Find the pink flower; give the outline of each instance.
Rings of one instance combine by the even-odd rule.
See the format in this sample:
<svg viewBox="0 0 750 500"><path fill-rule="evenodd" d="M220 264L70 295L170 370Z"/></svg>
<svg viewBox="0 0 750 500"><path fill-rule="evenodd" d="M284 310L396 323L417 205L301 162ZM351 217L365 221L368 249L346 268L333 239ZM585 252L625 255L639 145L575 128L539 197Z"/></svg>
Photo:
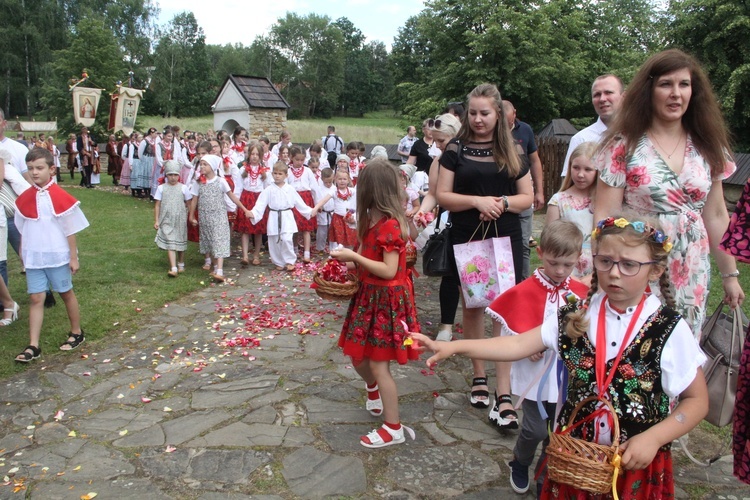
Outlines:
<svg viewBox="0 0 750 500"><path fill-rule="evenodd" d="M473 285L479 283L478 277L478 273L468 273L466 276L466 280L465 280L468 285Z"/></svg>
<svg viewBox="0 0 750 500"><path fill-rule="evenodd" d="M684 287L688 284L689 280L689 274L686 266L683 265L681 259L676 259L671 262L669 272L670 270L670 280L673 284L676 289L679 289Z"/></svg>
<svg viewBox="0 0 750 500"><path fill-rule="evenodd" d="M486 294L486 298L490 301L492 301L497 297L497 293L493 289L489 289Z"/></svg>
<svg viewBox="0 0 750 500"><path fill-rule="evenodd" d="M626 164L625 160L626 156L626 151L625 146L622 142L612 151L610 168L609 169L612 174L623 173L626 169Z"/></svg>
<svg viewBox="0 0 750 500"><path fill-rule="evenodd" d="M651 177L648 175L646 166L639 166L634 168L626 174L626 179L627 183L630 187L635 188L642 185L647 184L651 182Z"/></svg>
<svg viewBox="0 0 750 500"><path fill-rule="evenodd" d="M682 190L668 189L667 188L666 193L668 202L674 205L682 205L686 202L684 193Z"/></svg>
<svg viewBox="0 0 750 500"><path fill-rule="evenodd" d="M479 273L479 282L482 283L488 283L489 281L489 274L487 271L483 271Z"/></svg>
<svg viewBox="0 0 750 500"><path fill-rule="evenodd" d="M697 284L693 290L695 298L695 306L702 307L705 300L706 288L701 284Z"/></svg>

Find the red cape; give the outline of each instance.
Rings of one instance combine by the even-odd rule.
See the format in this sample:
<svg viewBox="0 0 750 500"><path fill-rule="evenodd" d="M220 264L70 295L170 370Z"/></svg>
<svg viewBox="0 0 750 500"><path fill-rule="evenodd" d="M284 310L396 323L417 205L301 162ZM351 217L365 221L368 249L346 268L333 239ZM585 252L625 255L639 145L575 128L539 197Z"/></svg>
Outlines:
<svg viewBox="0 0 750 500"><path fill-rule="evenodd" d="M556 287L538 275L536 270L531 276L519 284L511 288L495 299L487 309L487 313L495 320L504 323L504 327L510 331L518 334L526 332L539 326L544 317L545 308L551 293L555 294L553 300L557 301L557 296L561 291L574 293L578 298L586 297L589 288L570 277L560 285Z"/></svg>
<svg viewBox="0 0 750 500"><path fill-rule="evenodd" d="M58 184L52 182L43 188L40 188L34 185L19 195L15 202L17 210L25 218L31 220L38 220L39 216L39 212L37 204L37 194L45 190L48 192L52 203L53 212L56 217L63 215L80 203L80 202L61 188Z"/></svg>

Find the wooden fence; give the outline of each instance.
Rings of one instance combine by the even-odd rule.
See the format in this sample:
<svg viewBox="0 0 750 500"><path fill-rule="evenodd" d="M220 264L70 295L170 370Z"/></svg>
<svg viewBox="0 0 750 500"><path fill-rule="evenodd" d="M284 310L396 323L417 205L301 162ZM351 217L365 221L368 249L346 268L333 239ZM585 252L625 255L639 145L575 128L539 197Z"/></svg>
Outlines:
<svg viewBox="0 0 750 500"><path fill-rule="evenodd" d="M552 195L559 190L562 180L561 174L563 170L563 165L568 148L569 138L549 137L537 138L538 153L542 164L543 172L543 180L545 201L549 201Z"/></svg>

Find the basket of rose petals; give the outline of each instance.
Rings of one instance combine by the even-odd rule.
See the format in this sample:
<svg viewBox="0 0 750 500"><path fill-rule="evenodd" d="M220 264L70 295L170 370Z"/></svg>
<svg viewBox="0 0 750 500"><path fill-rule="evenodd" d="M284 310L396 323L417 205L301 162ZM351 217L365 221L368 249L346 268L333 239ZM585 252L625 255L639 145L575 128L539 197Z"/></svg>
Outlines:
<svg viewBox="0 0 750 500"><path fill-rule="evenodd" d="M311 286L321 298L334 301L351 299L359 288L359 281L356 275L349 272L345 264L337 260L332 258L317 270L313 278L313 282Z"/></svg>

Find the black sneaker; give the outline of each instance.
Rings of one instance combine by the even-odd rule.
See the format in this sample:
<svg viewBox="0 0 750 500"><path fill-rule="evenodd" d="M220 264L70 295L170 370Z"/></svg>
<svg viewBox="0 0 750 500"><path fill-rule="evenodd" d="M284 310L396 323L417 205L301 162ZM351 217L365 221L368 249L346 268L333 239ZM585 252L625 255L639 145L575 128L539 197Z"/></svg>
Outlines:
<svg viewBox="0 0 750 500"><path fill-rule="evenodd" d="M515 492L519 494L525 494L529 489L529 468L522 465L514 459L508 463L510 470L510 485Z"/></svg>

